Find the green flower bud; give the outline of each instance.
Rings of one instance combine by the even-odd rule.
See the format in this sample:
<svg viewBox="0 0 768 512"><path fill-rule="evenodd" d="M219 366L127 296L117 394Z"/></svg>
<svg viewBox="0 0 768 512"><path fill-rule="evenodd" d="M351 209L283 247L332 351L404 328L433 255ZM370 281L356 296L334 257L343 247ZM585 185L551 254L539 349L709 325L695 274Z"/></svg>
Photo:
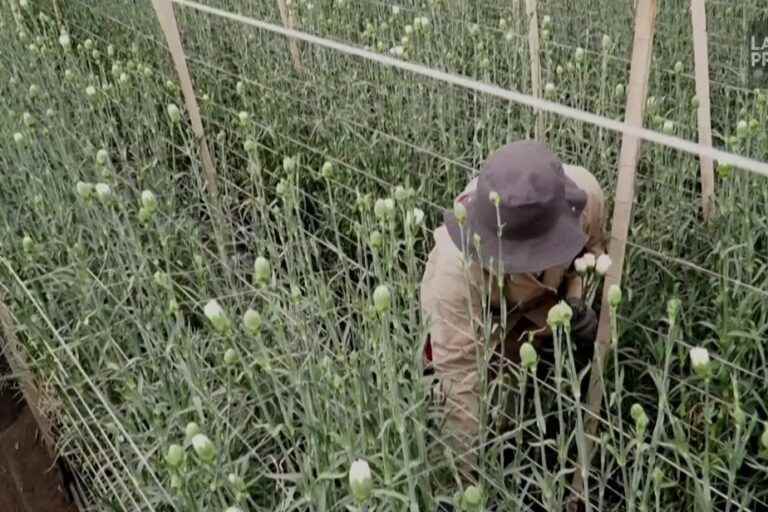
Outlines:
<svg viewBox="0 0 768 512"><path fill-rule="evenodd" d="M565 301L561 301L548 311L547 322L553 330L559 327L565 327L569 326L573 315L572 309L570 307Z"/></svg>
<svg viewBox="0 0 768 512"><path fill-rule="evenodd" d="M156 285L162 288L170 288L170 279L167 273L160 271L156 271L153 278Z"/></svg>
<svg viewBox="0 0 768 512"><path fill-rule="evenodd" d="M216 458L217 453L216 448L209 438L203 434L199 433L192 437L191 441L194 451L203 462L208 463L212 463Z"/></svg>
<svg viewBox="0 0 768 512"><path fill-rule="evenodd" d="M22 118L23 116L23 120L24 124L28 127L32 127L35 123L35 120L33 116L28 112L24 112Z"/></svg>
<svg viewBox="0 0 768 512"><path fill-rule="evenodd" d="M96 92L97 92L95 87L92 85L90 85L86 87L85 92L87 96L91 97L95 96Z"/></svg>
<svg viewBox="0 0 768 512"><path fill-rule="evenodd" d="M676 298L671 298L667 303L667 314L669 322L673 324L675 323L678 315L681 304L680 299Z"/></svg>
<svg viewBox="0 0 768 512"><path fill-rule="evenodd" d="M89 200L93 197L95 189L94 184L86 182L78 181L76 185L76 189L81 198L85 200Z"/></svg>
<svg viewBox="0 0 768 512"><path fill-rule="evenodd" d="M195 422L189 422L185 428L185 437L187 443L191 443L192 438L200 432L199 425Z"/></svg>
<svg viewBox="0 0 768 512"><path fill-rule="evenodd" d="M574 57L574 61L578 63L580 63L584 61L585 55L585 50L580 47L575 50Z"/></svg>
<svg viewBox="0 0 768 512"><path fill-rule="evenodd" d="M454 204L454 209L453 213L457 220L460 225L463 225L466 220L466 216L467 214L465 206L461 203L458 202Z"/></svg>
<svg viewBox="0 0 768 512"><path fill-rule="evenodd" d="M22 240L22 247L25 253L29 254L33 252L34 252L35 246L34 241L29 235L25 235Z"/></svg>
<svg viewBox="0 0 768 512"><path fill-rule="evenodd" d="M262 321L261 315L256 311L250 308L249 308L244 315L243 320L243 326L246 332L252 336L257 336L260 332Z"/></svg>
<svg viewBox="0 0 768 512"><path fill-rule="evenodd" d="M394 199L389 198L385 199L379 199L375 201L374 208L374 213L377 218L381 221L390 220L394 218L395 210L395 204Z"/></svg>
<svg viewBox="0 0 768 512"><path fill-rule="evenodd" d="M236 349L230 348L225 351L224 356L224 363L227 365L235 365L238 361L238 355Z"/></svg>
<svg viewBox="0 0 768 512"><path fill-rule="evenodd" d="M740 120L737 125L737 131L736 129L737 135L738 137L743 138L747 136L748 134L748 129L749 127L747 121L743 120Z"/></svg>
<svg viewBox="0 0 768 512"><path fill-rule="evenodd" d="M19 132L15 132L13 138L14 136L14 142L18 144L22 143L24 139L24 135L23 134Z"/></svg>
<svg viewBox="0 0 768 512"><path fill-rule="evenodd" d="M249 113L244 111L240 111L238 114L238 120L241 126L245 126L248 122L250 119L250 117Z"/></svg>
<svg viewBox="0 0 768 512"><path fill-rule="evenodd" d="M283 169L287 172L291 172L295 170L297 165L297 158L295 157L284 157L283 160Z"/></svg>
<svg viewBox="0 0 768 512"><path fill-rule="evenodd" d="M99 166L103 166L107 164L109 161L109 154L107 150L105 149L101 149L97 151L96 156L96 161Z"/></svg>
<svg viewBox="0 0 768 512"><path fill-rule="evenodd" d="M323 165L321 169L321 174L324 178L330 180L333 176L333 172L334 170L332 162L326 161Z"/></svg>
<svg viewBox="0 0 768 512"><path fill-rule="evenodd" d="M551 82L548 82L545 86L545 91L544 89L545 96L549 98L553 98L556 94L557 90L555 84Z"/></svg>
<svg viewBox="0 0 768 512"><path fill-rule="evenodd" d="M526 342L521 345L519 352L520 354L521 365L528 370L532 370L536 367L538 359L537 353L535 349L531 343Z"/></svg>
<svg viewBox="0 0 768 512"><path fill-rule="evenodd" d="M663 133L667 135L671 135L674 134L675 130L675 126L674 122L670 120L666 120L663 124L663 130L662 128Z"/></svg>
<svg viewBox="0 0 768 512"><path fill-rule="evenodd" d="M691 99L691 107L695 109L698 109L700 102L697 96L693 96Z"/></svg>
<svg viewBox="0 0 768 512"><path fill-rule="evenodd" d="M465 489L460 501L460 507L463 512L478 512L483 509L484 496L482 490L473 484Z"/></svg>
<svg viewBox="0 0 768 512"><path fill-rule="evenodd" d="M157 199L155 195L152 191L148 190L143 190L141 196L141 202L143 207L151 213L155 211L157 207Z"/></svg>
<svg viewBox="0 0 768 512"><path fill-rule="evenodd" d="M696 374L705 379L710 377L711 367L709 352L706 348L700 347L695 347L690 349L689 353L692 367Z"/></svg>
<svg viewBox="0 0 768 512"><path fill-rule="evenodd" d="M612 44L612 40L610 36L606 34L602 36L602 49L605 50L611 49L610 48Z"/></svg>
<svg viewBox="0 0 768 512"><path fill-rule="evenodd" d="M165 459L169 466L176 468L180 467L184 460L185 454L183 447L177 444L173 444L169 446L166 454Z"/></svg>
<svg viewBox="0 0 768 512"><path fill-rule="evenodd" d="M382 246L383 238L379 231L374 231L370 234L369 241L370 246L374 249L378 249Z"/></svg>
<svg viewBox="0 0 768 512"><path fill-rule="evenodd" d="M608 301L610 306L614 309L618 308L622 301L622 293L621 289L618 285L612 284L608 291Z"/></svg>
<svg viewBox="0 0 768 512"><path fill-rule="evenodd" d="M373 295L373 299L376 310L381 313L386 312L391 306L391 294L389 288L385 285L379 285L375 290Z"/></svg>
<svg viewBox="0 0 768 512"><path fill-rule="evenodd" d="M677 61L674 66L674 72L680 74L678 73L682 73L684 66L682 62L681 61Z"/></svg>
<svg viewBox="0 0 768 512"><path fill-rule="evenodd" d="M181 113L179 108L174 104L169 104L167 107L167 114L172 122L176 123L180 122L181 118Z"/></svg>
<svg viewBox="0 0 768 512"><path fill-rule="evenodd" d="M260 256L255 260L254 265L254 279L256 283L262 286L267 286L270 282L272 277L272 273L271 266L269 262L266 258Z"/></svg>

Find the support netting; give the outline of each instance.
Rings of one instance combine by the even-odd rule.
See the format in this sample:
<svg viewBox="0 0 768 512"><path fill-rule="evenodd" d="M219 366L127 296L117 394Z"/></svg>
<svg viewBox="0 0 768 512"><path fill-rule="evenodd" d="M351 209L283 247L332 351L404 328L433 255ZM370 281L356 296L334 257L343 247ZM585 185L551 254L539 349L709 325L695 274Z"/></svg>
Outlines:
<svg viewBox="0 0 768 512"><path fill-rule="evenodd" d="M477 484L499 510L559 510L575 495L591 510L768 510L766 418L768 311L768 98L747 77L746 27L767 8L757 1L707 3L713 148L699 147L692 32L688 1L659 3L644 130L623 124L632 54L634 2L538 0L542 99L532 88L526 1L286 1L301 67L292 57L278 3L238 0L176 1L175 11L217 177L218 197L211 198L181 88L150 1L104 0L6 2L1 15L0 163L2 167L0 285L37 387L44 391L60 452L74 470L89 510L342 510L357 506L347 484L351 461L366 459L375 473L371 510L427 510L464 492L456 468L465 454L452 452L441 429L444 411L421 376L421 340L425 330L419 310L419 283L442 215L493 150L510 141L533 137L538 114L543 117L543 140L566 162L594 172L605 192L607 222L612 208L623 132L645 139L637 166L633 214L622 281L623 301L613 317L617 344L602 367L603 407L597 415L585 405L590 373L598 371L589 357L575 357L562 336L541 357L535 373L514 366L483 385L481 435L473 447ZM699 151L717 159L714 216L702 221ZM698 346L709 350L713 375L706 380L692 371L689 353ZM381 284L390 292L390 307L376 309L373 294ZM636 418L640 406L649 421L643 429ZM573 479L585 467L583 486Z"/></svg>

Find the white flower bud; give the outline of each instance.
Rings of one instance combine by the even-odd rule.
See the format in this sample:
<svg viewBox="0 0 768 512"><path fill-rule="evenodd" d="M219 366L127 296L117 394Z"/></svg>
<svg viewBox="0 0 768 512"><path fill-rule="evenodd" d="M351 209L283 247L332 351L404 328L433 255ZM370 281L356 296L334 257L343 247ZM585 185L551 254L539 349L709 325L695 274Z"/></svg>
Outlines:
<svg viewBox="0 0 768 512"><path fill-rule="evenodd" d="M551 16L549 15L545 15L542 19L542 27L549 27L551 24Z"/></svg>
<svg viewBox="0 0 768 512"><path fill-rule="evenodd" d="M402 46L395 46L390 49L389 52L392 55L399 57L403 56L404 52L404 47Z"/></svg>
<svg viewBox="0 0 768 512"><path fill-rule="evenodd" d="M266 258L260 256L255 260L254 265L254 278L257 284L259 284L263 286L268 285L271 280L272 274L271 266L269 262Z"/></svg>
<svg viewBox="0 0 768 512"><path fill-rule="evenodd" d="M89 97L93 97L96 93L97 92L95 87L92 85L88 85L85 90L87 96L88 95Z"/></svg>
<svg viewBox="0 0 768 512"><path fill-rule="evenodd" d="M392 6L392 13L395 17L396 16L400 14L400 7L396 5Z"/></svg>
<svg viewBox="0 0 768 512"><path fill-rule="evenodd" d="M569 325L573 314L569 305L566 302L562 301L549 309L547 317L547 322L553 329L559 327L564 327Z"/></svg>
<svg viewBox="0 0 768 512"><path fill-rule="evenodd" d="M92 198L94 193L94 184L86 182L78 181L76 185L76 189L81 198L87 200Z"/></svg>
<svg viewBox="0 0 768 512"><path fill-rule="evenodd" d="M238 359L238 355L236 349L230 348L225 351L224 356L224 363L231 366L237 363Z"/></svg>
<svg viewBox="0 0 768 512"><path fill-rule="evenodd" d="M614 91L615 96L619 97L620 98L624 96L625 90L625 86L622 84L617 84Z"/></svg>
<svg viewBox="0 0 768 512"><path fill-rule="evenodd" d="M663 124L662 130L664 134L669 135L670 135L674 134L675 130L675 124L674 122L670 120L666 120Z"/></svg>
<svg viewBox="0 0 768 512"><path fill-rule="evenodd" d="M291 172L295 170L297 165L296 157L284 157L283 160L283 169L287 172Z"/></svg>
<svg viewBox="0 0 768 512"><path fill-rule="evenodd" d="M453 213L457 220L460 225L463 225L466 220L466 216L467 214L466 209L462 203L458 202L454 204L454 209Z"/></svg>
<svg viewBox="0 0 768 512"><path fill-rule="evenodd" d="M677 61L674 66L674 69L675 73L682 73L684 66L682 62L681 61Z"/></svg>
<svg viewBox="0 0 768 512"><path fill-rule="evenodd" d="M101 149L97 151L96 156L96 161L99 166L103 166L107 164L109 161L109 154L107 150L105 149Z"/></svg>
<svg viewBox="0 0 768 512"><path fill-rule="evenodd" d="M368 464L365 460L359 459L352 463L349 473L349 482L352 495L359 504L365 503L371 496L373 488L373 483L371 470Z"/></svg>
<svg viewBox="0 0 768 512"><path fill-rule="evenodd" d="M390 198L384 199L379 199L375 201L374 208L374 213L377 218L381 221L393 218L395 213L395 204L394 199Z"/></svg>
<svg viewBox="0 0 768 512"><path fill-rule="evenodd" d="M645 412L643 408L639 403L635 403L631 408L630 413L635 422L635 427L638 435L642 436L645 432L647 428L649 421L648 417Z"/></svg>
<svg viewBox="0 0 768 512"><path fill-rule="evenodd" d="M29 235L25 235L22 240L22 247L25 253L30 253L34 251L34 240Z"/></svg>
<svg viewBox="0 0 768 512"><path fill-rule="evenodd" d="M612 41L610 36L606 34L604 34L602 40L602 46L603 50L607 50L611 47Z"/></svg>
<svg viewBox="0 0 768 512"><path fill-rule="evenodd" d="M231 326L230 322L225 312L218 302L214 298L208 302L204 308L204 313L213 326L215 330L222 334L226 333L230 330Z"/></svg>
<svg viewBox="0 0 768 512"><path fill-rule="evenodd" d="M216 457L216 448L207 436L199 433L194 436L191 440L194 451L203 462L210 463L214 461Z"/></svg>
<svg viewBox="0 0 768 512"><path fill-rule="evenodd" d="M747 121L743 120L740 120L737 125L737 133L738 137L742 137L742 138L746 136L748 132L748 125Z"/></svg>
<svg viewBox="0 0 768 512"><path fill-rule="evenodd" d="M582 257L587 268L587 269L591 269L595 268L596 264L596 258L594 254L590 253L585 253Z"/></svg>
<svg viewBox="0 0 768 512"><path fill-rule="evenodd" d="M708 378L710 373L710 358L708 350L702 347L695 347L690 349L689 354L693 370L701 377Z"/></svg>
<svg viewBox="0 0 768 512"><path fill-rule="evenodd" d="M246 125L250 118L249 112L241 111L238 114L238 118L239 122L242 126Z"/></svg>
<svg viewBox="0 0 768 512"><path fill-rule="evenodd" d="M466 488L460 500L460 507L462 511L471 512L480 512L483 508L483 504L484 498L482 490L477 486L471 485Z"/></svg>
<svg viewBox="0 0 768 512"><path fill-rule="evenodd" d="M554 83L550 82L548 82L545 86L545 95L548 97L552 97L555 95L556 91L556 87Z"/></svg>
<svg viewBox="0 0 768 512"><path fill-rule="evenodd" d="M15 143L19 144L23 142L24 138L24 135L20 132L15 132L13 138L14 136L14 139Z"/></svg>
<svg viewBox="0 0 768 512"><path fill-rule="evenodd" d="M165 456L165 459L169 466L176 468L178 468L183 462L185 454L183 447L177 444L173 444L169 446L169 447Z"/></svg>
<svg viewBox="0 0 768 512"><path fill-rule="evenodd" d="M260 331L262 323L262 319L260 314L256 311L250 308L246 312L243 317L243 326L246 332L252 336L257 336Z"/></svg>
<svg viewBox="0 0 768 512"><path fill-rule="evenodd" d="M579 47L575 50L574 57L574 61L578 63L579 63L583 62L585 55L585 51L583 48Z"/></svg>
<svg viewBox="0 0 768 512"><path fill-rule="evenodd" d="M520 357L521 364L525 369L530 370L534 369L536 367L538 359L537 353L535 349L531 343L525 341L520 347L519 353Z"/></svg>
<svg viewBox="0 0 768 512"><path fill-rule="evenodd" d="M110 200L112 196L112 192L111 188L108 184L102 183L97 183L95 186L95 192L98 199L103 202L106 202Z"/></svg>
<svg viewBox="0 0 768 512"><path fill-rule="evenodd" d="M321 175L326 179L331 179L333 176L333 165L330 161L326 161L323 165L321 169Z"/></svg>
<svg viewBox="0 0 768 512"><path fill-rule="evenodd" d="M59 43L63 49L68 50L71 48L71 40L69 35L66 31L62 31L58 39Z"/></svg>
<svg viewBox="0 0 768 512"><path fill-rule="evenodd" d="M224 511L227 512L244 512L238 507L234 506L230 506Z"/></svg>
<svg viewBox="0 0 768 512"><path fill-rule="evenodd" d="M93 41L89 38L84 41L84 48L87 50L92 50L93 48Z"/></svg>
<svg viewBox="0 0 768 512"><path fill-rule="evenodd" d="M414 226L419 226L423 224L425 214L422 210L418 208L414 208L412 212L412 221Z"/></svg>
<svg viewBox="0 0 768 512"><path fill-rule="evenodd" d="M121 73L118 80L119 80L120 83L126 83L129 79L128 75L125 73Z"/></svg>
<svg viewBox="0 0 768 512"><path fill-rule="evenodd" d="M574 260L574 267L575 271L579 274L584 274L587 272L588 268L586 262L583 257L581 257Z"/></svg>
<svg viewBox="0 0 768 512"><path fill-rule="evenodd" d="M404 28L405 33L409 35L413 33L413 26L411 25L406 25Z"/></svg>
<svg viewBox="0 0 768 512"><path fill-rule="evenodd" d="M169 104L167 107L167 114L172 122L176 123L181 120L181 113L178 107L174 104Z"/></svg>
<svg viewBox="0 0 768 512"><path fill-rule="evenodd" d="M109 44L107 48L107 53L109 57L113 57L115 54L115 49L114 45L110 44Z"/></svg>
<svg viewBox="0 0 768 512"><path fill-rule="evenodd" d="M607 254L602 254L597 258L595 268L597 275L605 275L611 267L612 263L610 256Z"/></svg>
<svg viewBox="0 0 768 512"><path fill-rule="evenodd" d="M385 285L379 285L375 290L373 296L374 306L378 312L382 313L388 310L391 306L391 294L389 288Z"/></svg>

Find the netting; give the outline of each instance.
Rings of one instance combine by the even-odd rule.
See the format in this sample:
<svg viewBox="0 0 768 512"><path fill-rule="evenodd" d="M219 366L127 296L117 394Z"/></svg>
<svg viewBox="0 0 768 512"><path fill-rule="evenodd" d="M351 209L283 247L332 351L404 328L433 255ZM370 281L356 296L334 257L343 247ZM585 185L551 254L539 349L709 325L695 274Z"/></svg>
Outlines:
<svg viewBox="0 0 768 512"><path fill-rule="evenodd" d="M585 166L598 177L611 209L622 131L647 139L638 165L634 212L623 279L624 301L614 317L618 344L603 368L604 407L597 417L585 405L588 359L576 357L562 337L543 353L534 374L514 365L507 376L485 382L481 439L475 444L477 484L503 510L557 510L575 493L593 510L760 510L767 507L764 426L768 374L763 343L768 329L768 219L766 95L749 87L745 69L744 27L765 8L757 2L708 3L714 149L689 143L697 138L691 23L686 2L665 2L659 10L644 131L623 124L634 15L630 2L538 2L544 100L532 97L524 2L289 1L295 32L285 31L276 2L178 1L176 13L205 128L218 171L219 198L206 194L202 166L163 34L149 1L16 2L1 14L3 87L0 157L4 172L2 286L39 387L48 389L61 452L75 469L92 510L327 510L353 507L346 477L353 459L365 458L374 470L373 505L382 510L433 510L438 499L462 493L456 466L464 454L452 452L441 430L443 412L421 375L418 290L433 228L490 152L509 141L532 136L537 107L544 108L545 140L565 162ZM698 152L719 160L715 218L701 222ZM706 380L691 371L689 352L706 346L712 358L713 376ZM383 283L391 293L391 307L383 313L373 306L373 290ZM204 308L214 298L226 313L218 328L205 317ZM298 37L302 72L295 71L285 33ZM395 199L391 214L374 207L382 197ZM584 488L573 485L573 474L589 467ZM636 403L650 420L646 428L637 423ZM586 438L595 441L591 464L586 465ZM599 424L594 437L583 429L590 418ZM211 444L191 442L198 429ZM110 186L88 191L87 182Z"/></svg>

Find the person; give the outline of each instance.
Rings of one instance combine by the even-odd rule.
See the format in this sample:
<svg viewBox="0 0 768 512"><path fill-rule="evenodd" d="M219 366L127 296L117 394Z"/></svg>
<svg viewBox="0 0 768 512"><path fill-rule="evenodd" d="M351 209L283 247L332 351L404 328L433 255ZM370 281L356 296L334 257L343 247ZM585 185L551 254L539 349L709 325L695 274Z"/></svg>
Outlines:
<svg viewBox="0 0 768 512"><path fill-rule="evenodd" d="M536 141L517 141L503 147L489 156L476 177L456 200L454 211L444 211L444 223L434 231L434 244L427 261L420 288L420 304L422 315L428 323L423 353L427 367L432 369L438 384L445 415L445 442L454 452L461 478L467 485L477 480L473 470L477 465L476 447L479 436L480 372L490 370L478 367L484 344L483 324L484 295L487 309L502 312L501 301L506 302L506 332L492 335L491 344L499 357L519 363L519 346L530 338L538 351L552 338L546 320L549 309L561 300L566 300L572 308L571 333L576 346L591 346L596 335L597 315L582 299L582 282L573 266L574 260L588 251L597 256L604 253L604 194L596 178L582 167L563 164L548 147Z"/></svg>

